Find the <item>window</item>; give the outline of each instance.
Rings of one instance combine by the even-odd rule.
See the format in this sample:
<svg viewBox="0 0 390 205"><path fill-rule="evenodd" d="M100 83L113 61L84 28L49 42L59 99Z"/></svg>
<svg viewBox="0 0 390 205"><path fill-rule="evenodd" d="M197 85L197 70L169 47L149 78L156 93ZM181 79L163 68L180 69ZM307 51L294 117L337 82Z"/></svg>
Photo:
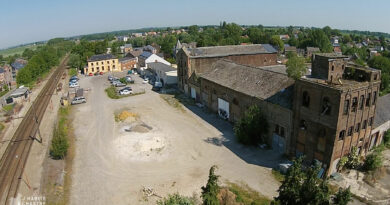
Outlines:
<svg viewBox="0 0 390 205"><path fill-rule="evenodd" d="M349 126L348 132L348 136L351 136L353 132L354 128L352 125L350 128Z"/></svg>
<svg viewBox="0 0 390 205"><path fill-rule="evenodd" d="M345 130L342 130L339 135L339 140L344 140L345 136Z"/></svg>
<svg viewBox="0 0 390 205"><path fill-rule="evenodd" d="M91 63L91 67L92 66L95 64Z"/></svg>
<svg viewBox="0 0 390 205"><path fill-rule="evenodd" d="M369 118L369 126L372 126L373 124L373 117Z"/></svg>
<svg viewBox="0 0 390 205"><path fill-rule="evenodd" d="M333 64L331 70L334 71L334 66Z"/></svg>
<svg viewBox="0 0 390 205"><path fill-rule="evenodd" d="M235 99L234 97L233 102L234 105L239 105L239 102L236 97Z"/></svg>
<svg viewBox="0 0 390 205"><path fill-rule="evenodd" d="M305 120L301 120L300 123L300 127L302 130L306 130L307 129L307 125Z"/></svg>
<svg viewBox="0 0 390 205"><path fill-rule="evenodd" d="M107 61L107 64L109 64L109 61Z"/></svg>
<svg viewBox="0 0 390 205"><path fill-rule="evenodd" d="M374 80L377 80L378 76L376 73L374 76Z"/></svg>
<svg viewBox="0 0 390 205"><path fill-rule="evenodd" d="M366 129L367 125L367 120L364 120L363 122L362 129Z"/></svg>
<svg viewBox="0 0 390 205"><path fill-rule="evenodd" d="M277 134L279 133L279 125L277 123L275 126L274 133Z"/></svg>
<svg viewBox="0 0 390 205"><path fill-rule="evenodd" d="M281 128L280 131L280 136L284 138L285 136L285 128L283 127L279 127Z"/></svg>
<svg viewBox="0 0 390 205"><path fill-rule="evenodd" d="M375 90L373 93L373 100L372 104L375 104L376 102L377 97L377 93Z"/></svg>
<svg viewBox="0 0 390 205"><path fill-rule="evenodd" d="M359 122L355 127L355 132L359 132L360 130L360 128L361 124Z"/></svg>
<svg viewBox="0 0 390 205"><path fill-rule="evenodd" d="M304 91L302 97L302 106L307 107L309 107L310 103L310 97L307 91Z"/></svg>
<svg viewBox="0 0 390 205"><path fill-rule="evenodd" d="M345 68L345 65L342 65L342 70L346 69Z"/></svg>
<svg viewBox="0 0 390 205"><path fill-rule="evenodd" d="M92 68L92 72L94 72L94 68Z"/></svg>
<svg viewBox="0 0 390 205"><path fill-rule="evenodd" d="M352 112L356 112L358 104L358 101L357 97L354 97L352 100Z"/></svg>
<svg viewBox="0 0 390 205"><path fill-rule="evenodd" d="M369 107L370 105L370 103L371 93L368 93L366 100L366 107Z"/></svg>
<svg viewBox="0 0 390 205"><path fill-rule="evenodd" d="M323 102L321 114L324 115L330 115L331 113L331 106L329 100L328 96L327 98L326 96L323 100Z"/></svg>
<svg viewBox="0 0 390 205"><path fill-rule="evenodd" d="M113 61L112 59L112 63L115 63L114 59Z"/></svg>
<svg viewBox="0 0 390 205"><path fill-rule="evenodd" d="M348 114L349 110L349 106L350 102L349 100L345 100L344 104L343 113L344 115Z"/></svg>
<svg viewBox="0 0 390 205"><path fill-rule="evenodd" d="M364 107L364 95L362 95L360 97L359 108L361 111Z"/></svg>

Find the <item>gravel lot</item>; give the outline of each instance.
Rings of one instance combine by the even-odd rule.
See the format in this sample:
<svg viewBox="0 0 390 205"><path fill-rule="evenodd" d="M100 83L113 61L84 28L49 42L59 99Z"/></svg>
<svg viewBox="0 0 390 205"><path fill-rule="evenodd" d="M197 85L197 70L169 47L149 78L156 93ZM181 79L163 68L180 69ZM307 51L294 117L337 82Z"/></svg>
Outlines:
<svg viewBox="0 0 390 205"><path fill-rule="evenodd" d="M71 204L154 204L158 197L145 197L142 191L143 187L153 188L158 195L165 196L170 193L178 192L184 195L191 196L195 194L200 195L201 187L206 184L209 168L215 164L220 168L216 171L221 177L221 181L244 182L264 195L270 198L276 195L279 184L272 176L270 167L274 166L279 158L268 151L244 147L235 143L233 139L232 128L230 124L217 118L213 115L202 112L196 108L180 110L169 105L156 93L151 90L151 85L141 83L140 77L135 77L136 81L132 87L139 89L145 88L147 93L115 100L108 98L104 91L109 85L106 74L102 76L82 77L80 81L81 88L92 88L86 95L87 103L75 106L75 114L74 124L76 139L76 156L74 162ZM121 122L115 122L114 113L126 110L138 115ZM130 132L124 131L130 128Z"/></svg>

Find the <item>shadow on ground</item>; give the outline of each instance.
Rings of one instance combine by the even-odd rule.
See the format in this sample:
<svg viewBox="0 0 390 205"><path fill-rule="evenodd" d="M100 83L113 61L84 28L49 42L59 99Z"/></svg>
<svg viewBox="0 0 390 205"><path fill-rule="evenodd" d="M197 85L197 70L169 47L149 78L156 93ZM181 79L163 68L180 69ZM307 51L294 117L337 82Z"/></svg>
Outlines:
<svg viewBox="0 0 390 205"><path fill-rule="evenodd" d="M219 118L217 114L206 111L206 109L198 107L193 100L186 97L182 94L176 93L175 92L174 97L184 105L188 109L215 128L221 132L221 137L216 137L204 139L205 142L212 144L216 146L225 146L243 160L250 164L257 165L269 168L276 168L278 164L282 163L288 160L281 154L271 149L263 149L256 147L245 146L236 142L236 141L233 129L233 125L229 122L220 118Z"/></svg>

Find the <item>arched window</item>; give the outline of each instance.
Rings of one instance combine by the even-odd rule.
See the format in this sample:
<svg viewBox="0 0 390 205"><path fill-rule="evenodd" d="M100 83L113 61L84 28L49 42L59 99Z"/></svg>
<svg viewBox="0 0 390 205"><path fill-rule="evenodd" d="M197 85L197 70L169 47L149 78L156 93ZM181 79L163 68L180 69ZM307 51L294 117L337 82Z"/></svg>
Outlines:
<svg viewBox="0 0 390 205"><path fill-rule="evenodd" d="M310 97L307 91L304 91L302 97L302 106L307 107L309 107L310 103Z"/></svg>
<svg viewBox="0 0 390 205"><path fill-rule="evenodd" d="M331 113L331 106L330 101L328 97L324 97L322 102L322 106L321 115L330 115Z"/></svg>

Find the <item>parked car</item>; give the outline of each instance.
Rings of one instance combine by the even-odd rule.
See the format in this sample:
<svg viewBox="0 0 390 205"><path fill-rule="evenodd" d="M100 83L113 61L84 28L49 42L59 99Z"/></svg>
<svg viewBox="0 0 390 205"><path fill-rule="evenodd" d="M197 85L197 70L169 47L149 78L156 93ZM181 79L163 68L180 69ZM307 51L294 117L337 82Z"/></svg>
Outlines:
<svg viewBox="0 0 390 205"><path fill-rule="evenodd" d="M145 84L147 84L149 81L149 79L147 78L145 78L142 83Z"/></svg>
<svg viewBox="0 0 390 205"><path fill-rule="evenodd" d="M78 82L74 83L70 83L69 86L71 88L79 87L79 86Z"/></svg>
<svg viewBox="0 0 390 205"><path fill-rule="evenodd" d="M122 89L119 91L120 96L121 95L126 95L133 94L133 92L131 88L127 87Z"/></svg>
<svg viewBox="0 0 390 205"><path fill-rule="evenodd" d="M134 81L130 76L126 76L126 82L130 83L134 83Z"/></svg>
<svg viewBox="0 0 390 205"><path fill-rule="evenodd" d="M119 81L117 81L114 86L117 87L123 87L127 85Z"/></svg>
<svg viewBox="0 0 390 205"><path fill-rule="evenodd" d="M87 75L92 76L93 76L93 73L90 73Z"/></svg>
<svg viewBox="0 0 390 205"><path fill-rule="evenodd" d="M84 103L86 103L86 99L83 97L76 97L72 100L71 105L72 105Z"/></svg>
<svg viewBox="0 0 390 205"><path fill-rule="evenodd" d="M69 83L75 83L79 81L76 79L71 79L70 78Z"/></svg>
<svg viewBox="0 0 390 205"><path fill-rule="evenodd" d="M101 72L98 74L102 75L105 73Z"/></svg>
<svg viewBox="0 0 390 205"><path fill-rule="evenodd" d="M72 80L73 79L79 80L77 76L74 75L73 77L72 75L70 79Z"/></svg>
<svg viewBox="0 0 390 205"><path fill-rule="evenodd" d="M115 80L111 81L111 83L114 87L117 83L120 83L120 81L118 80Z"/></svg>
<svg viewBox="0 0 390 205"><path fill-rule="evenodd" d="M109 81L112 81L113 80L113 76L109 75L108 78Z"/></svg>

